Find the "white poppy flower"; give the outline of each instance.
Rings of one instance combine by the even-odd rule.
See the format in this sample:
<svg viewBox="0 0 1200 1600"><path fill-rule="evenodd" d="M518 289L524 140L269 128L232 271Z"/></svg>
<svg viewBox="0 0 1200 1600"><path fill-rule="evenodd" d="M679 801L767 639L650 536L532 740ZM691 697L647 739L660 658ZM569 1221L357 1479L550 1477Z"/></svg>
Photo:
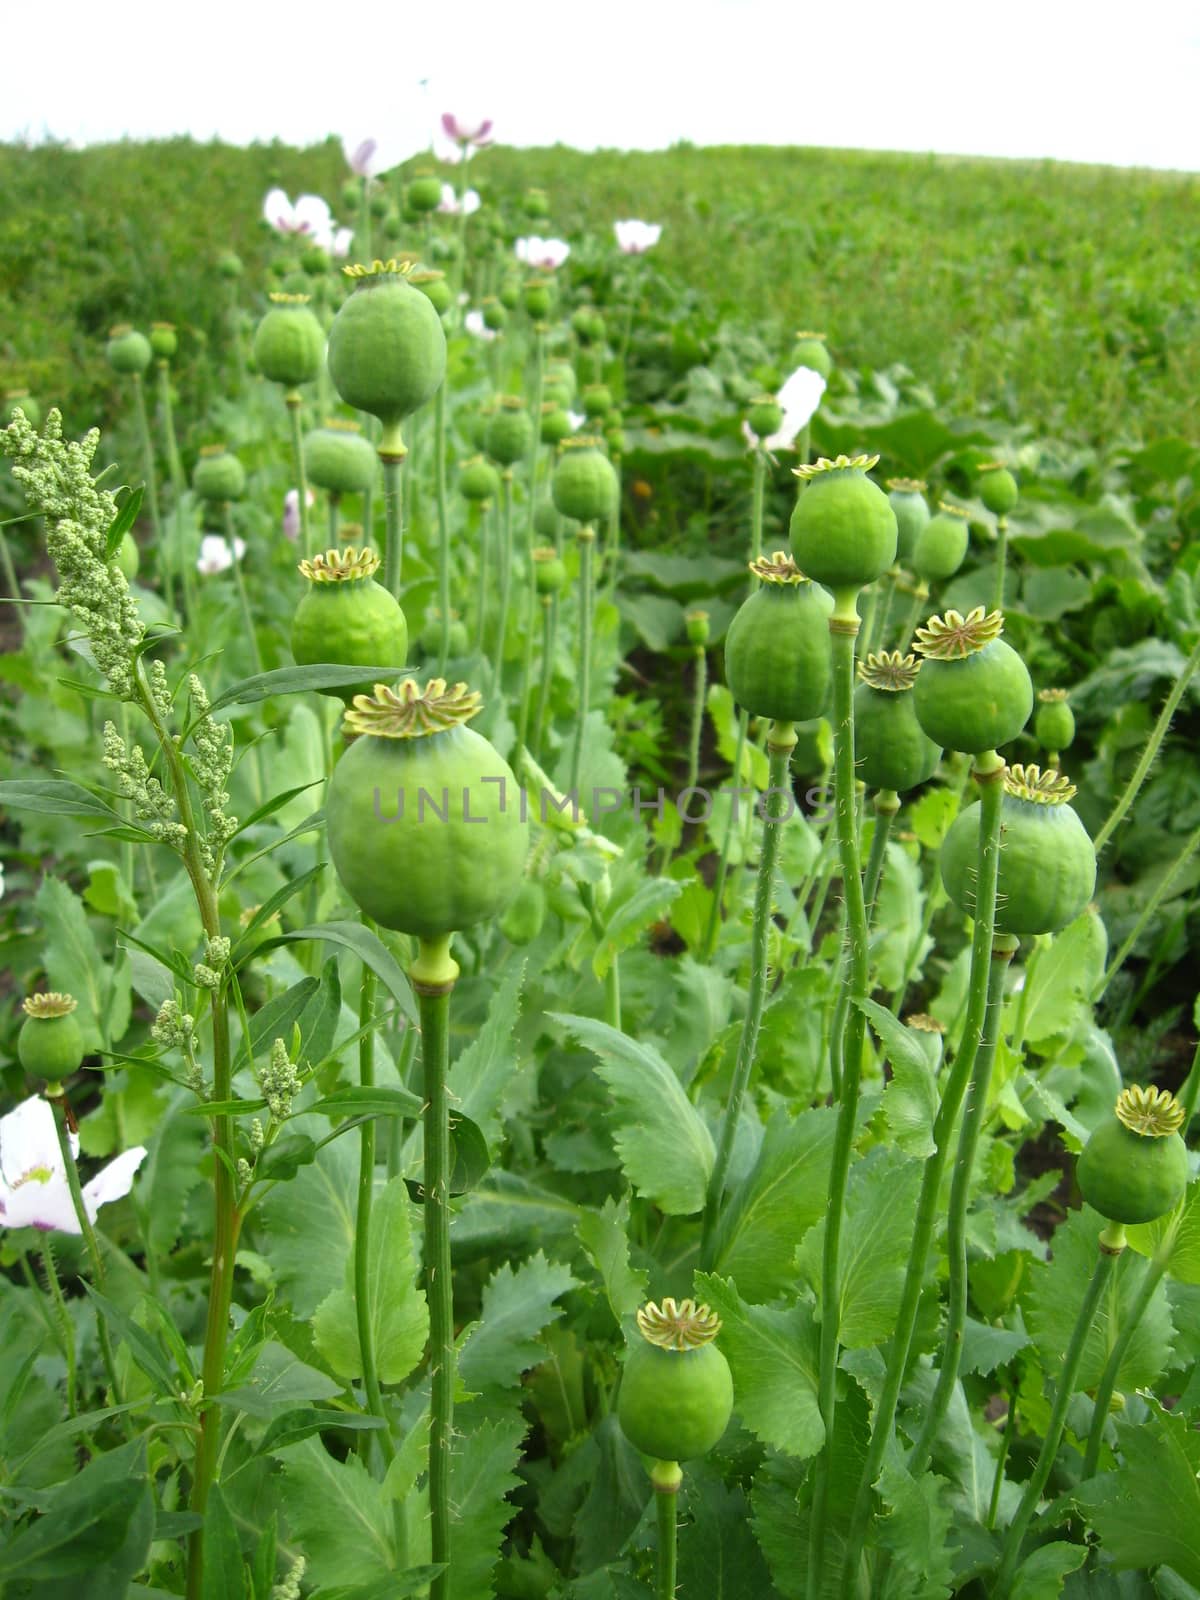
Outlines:
<svg viewBox="0 0 1200 1600"><path fill-rule="evenodd" d="M494 340L497 336L496 331L486 326L482 312L478 310L467 311L464 321L464 327L466 331L476 337L486 341Z"/></svg>
<svg viewBox="0 0 1200 1600"><path fill-rule="evenodd" d="M310 194L300 195L294 206L284 190L277 188L270 191L264 201L263 214L265 219L277 232L310 238L323 246L328 246L333 236L333 222L328 204L318 196Z"/></svg>
<svg viewBox="0 0 1200 1600"><path fill-rule="evenodd" d="M437 209L440 214L449 215L471 215L479 209L481 203L480 196L472 189L467 189L460 198L452 185L443 182L440 201Z"/></svg>
<svg viewBox="0 0 1200 1600"><path fill-rule="evenodd" d="M515 253L518 260L532 267L543 270L555 270L564 263L570 253L570 245L559 239L544 239L536 235L519 238L515 245Z"/></svg>
<svg viewBox="0 0 1200 1600"><path fill-rule="evenodd" d="M42 1096L32 1096L0 1120L0 1223L9 1227L32 1226L46 1231L55 1230L78 1235L81 1231L72 1201L52 1108ZM132 1188L133 1178L148 1151L140 1145L119 1155L82 1187L84 1210L93 1224L101 1206L124 1197ZM72 1154L78 1156L78 1135L68 1134Z"/></svg>
<svg viewBox="0 0 1200 1600"><path fill-rule="evenodd" d="M791 449L798 434L808 424L818 408L826 388L826 380L812 369L800 366L786 379L776 396L784 414L779 429L760 443L769 452ZM741 430L749 446L753 449L759 442L744 419Z"/></svg>
<svg viewBox="0 0 1200 1600"><path fill-rule="evenodd" d="M625 219L614 222L614 232L619 247L624 254L643 254L658 243L662 232L662 225L649 223L636 219Z"/></svg>
<svg viewBox="0 0 1200 1600"><path fill-rule="evenodd" d="M247 547L242 539L235 536L233 554L227 541L222 535L207 534L202 537L200 553L196 563L197 570L203 575L214 575L229 569L235 560L241 561Z"/></svg>

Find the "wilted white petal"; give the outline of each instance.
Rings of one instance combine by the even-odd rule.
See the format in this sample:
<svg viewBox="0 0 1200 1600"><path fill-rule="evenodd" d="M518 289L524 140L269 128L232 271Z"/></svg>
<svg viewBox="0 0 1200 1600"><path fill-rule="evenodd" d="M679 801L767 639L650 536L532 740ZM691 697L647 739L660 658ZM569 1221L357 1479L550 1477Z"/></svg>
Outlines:
<svg viewBox="0 0 1200 1600"><path fill-rule="evenodd" d="M101 1170L98 1174L81 1188L85 1209L90 1220L94 1223L99 1209L102 1205L121 1199L130 1192L135 1174L148 1153L145 1147L138 1146L123 1152Z"/></svg>

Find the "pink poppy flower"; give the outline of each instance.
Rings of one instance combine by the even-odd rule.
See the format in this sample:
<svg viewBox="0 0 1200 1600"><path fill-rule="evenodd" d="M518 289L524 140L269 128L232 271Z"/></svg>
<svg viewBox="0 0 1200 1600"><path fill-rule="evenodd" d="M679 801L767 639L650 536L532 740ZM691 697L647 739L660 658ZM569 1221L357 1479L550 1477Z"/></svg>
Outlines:
<svg viewBox="0 0 1200 1600"><path fill-rule="evenodd" d="M450 112L444 112L441 117L441 127L447 138L456 144L481 148L491 143L491 130L494 122L491 118L465 117L461 118Z"/></svg>

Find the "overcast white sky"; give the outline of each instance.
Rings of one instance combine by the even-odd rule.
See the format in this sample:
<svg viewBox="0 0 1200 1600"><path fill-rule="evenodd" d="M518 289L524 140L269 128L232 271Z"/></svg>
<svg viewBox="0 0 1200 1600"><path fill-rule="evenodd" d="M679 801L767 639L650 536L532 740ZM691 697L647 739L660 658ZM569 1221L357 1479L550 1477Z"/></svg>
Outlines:
<svg viewBox="0 0 1200 1600"><path fill-rule="evenodd" d="M83 142L189 133L200 139L316 141L328 134L389 138L419 149L440 110L474 109L494 117L496 139L513 144L661 148L676 141L864 147L1061 159L1200 171L1200 5L1194 0L1146 0L1119 7L1114 0L1008 0L984 7L969 0L866 0L844 9L794 0L463 0L211 0L189 5L160 0L63 0L7 8L0 139L55 137Z"/></svg>

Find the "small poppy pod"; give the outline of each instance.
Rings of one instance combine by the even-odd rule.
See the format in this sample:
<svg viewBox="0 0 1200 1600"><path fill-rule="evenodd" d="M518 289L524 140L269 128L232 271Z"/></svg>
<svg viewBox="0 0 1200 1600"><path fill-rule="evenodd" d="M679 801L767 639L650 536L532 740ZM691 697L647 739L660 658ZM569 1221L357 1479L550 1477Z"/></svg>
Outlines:
<svg viewBox="0 0 1200 1600"><path fill-rule="evenodd" d="M411 272L408 279L411 285L425 295L440 316L450 309L454 299L453 292L444 273L437 269L424 269Z"/></svg>
<svg viewBox="0 0 1200 1600"><path fill-rule="evenodd" d="M313 244L306 247L302 252L300 258L300 265L303 272L308 278L315 278L323 276L328 270L330 265L330 256L321 246Z"/></svg>
<svg viewBox="0 0 1200 1600"><path fill-rule="evenodd" d="M927 734L945 749L974 754L996 749L1014 740L1027 724L1033 705L1033 687L1027 668L1019 655L1000 637L1004 624L1003 614L978 606L965 616L951 609L941 617L933 617L917 631L913 649L925 659L914 690L916 715Z"/></svg>
<svg viewBox="0 0 1200 1600"><path fill-rule="evenodd" d="M1067 691L1059 688L1042 689L1038 692L1034 728L1036 737L1040 745L1049 752L1057 754L1070 748L1075 736L1075 720L1067 699Z"/></svg>
<svg viewBox="0 0 1200 1600"><path fill-rule="evenodd" d="M141 375L149 367L153 354L150 342L145 336L128 325L118 325L111 330L106 348L106 356L113 370L124 375Z"/></svg>
<svg viewBox="0 0 1200 1600"><path fill-rule="evenodd" d="M570 436L572 429L571 419L567 411L551 401L543 404L539 432L541 442L553 446L557 445Z"/></svg>
<svg viewBox="0 0 1200 1600"><path fill-rule="evenodd" d="M995 925L997 932L1019 936L1056 933L1085 911L1095 889L1096 857L1090 836L1068 802L1076 791L1064 776L1037 767L1016 765L1004 772ZM977 801L958 815L943 841L940 860L943 881L950 899L969 916L974 915L981 806Z"/></svg>
<svg viewBox="0 0 1200 1600"><path fill-rule="evenodd" d="M688 643L696 648L702 648L707 645L710 635L710 614L703 610L692 610L684 614L685 633Z"/></svg>
<svg viewBox="0 0 1200 1600"><path fill-rule="evenodd" d="M578 382L571 363L557 358L547 363L545 377L546 393L550 385L561 388L565 396L563 403L569 408L578 393Z"/></svg>
<svg viewBox="0 0 1200 1600"><path fill-rule="evenodd" d="M551 481L551 493L555 507L563 515L581 523L590 525L605 521L616 507L619 491L619 481L611 461L603 454L596 439L584 435L564 441Z"/></svg>
<svg viewBox="0 0 1200 1600"><path fill-rule="evenodd" d="M398 239L403 231L403 218L398 210L393 209L389 211L382 221L382 230L384 237L390 240Z"/></svg>
<svg viewBox="0 0 1200 1600"><path fill-rule="evenodd" d="M500 331L507 325L508 317L508 310L498 298L489 296L483 300L481 308L483 320L485 327L493 331Z"/></svg>
<svg viewBox="0 0 1200 1600"><path fill-rule="evenodd" d="M969 545L968 515L965 510L943 502L917 535L908 558L912 571L926 584L945 580L958 571L966 555Z"/></svg>
<svg viewBox="0 0 1200 1600"><path fill-rule="evenodd" d="M732 1413L734 1396L731 1372L724 1356L713 1342L720 1330L721 1320L708 1306L667 1298L660 1304L649 1303L637 1311L638 1336L631 1341L623 1370L617 1409L618 1422L627 1439L637 1450L659 1462L679 1463L704 1456L721 1440Z"/></svg>
<svg viewBox="0 0 1200 1600"><path fill-rule="evenodd" d="M376 450L361 434L358 424L340 419L329 419L324 426L307 434L303 442L303 456L306 474L312 484L333 494L360 493L374 486L378 470Z"/></svg>
<svg viewBox="0 0 1200 1600"><path fill-rule="evenodd" d="M531 553L536 591L542 595L555 595L561 593L567 583L567 573L565 565L554 546L534 547Z"/></svg>
<svg viewBox="0 0 1200 1600"><path fill-rule="evenodd" d="M897 478L887 480L888 499L897 518L897 560L902 563L908 562L917 538L932 516L925 494L926 485L923 480Z"/></svg>
<svg viewBox="0 0 1200 1600"><path fill-rule="evenodd" d="M436 174L419 174L410 181L405 192L405 201L409 209L418 215L427 214L437 210L442 198L442 181Z"/></svg>
<svg viewBox="0 0 1200 1600"><path fill-rule="evenodd" d="M510 467L528 456L533 440L533 424L523 400L516 396L506 395L500 397L497 408L488 420L483 439L484 448L489 458L505 467Z"/></svg>
<svg viewBox="0 0 1200 1600"><path fill-rule="evenodd" d="M381 562L373 551L351 547L329 550L299 564L299 571L310 583L294 614L291 633L292 653L298 665L325 663L378 669L405 666L408 644L407 622L396 598L373 578ZM368 693L374 684L366 680L361 684L319 691L349 703L356 694Z"/></svg>
<svg viewBox="0 0 1200 1600"><path fill-rule="evenodd" d="M538 879L525 879L500 921L500 932L514 945L523 946L532 942L541 931L545 921L546 909L546 896L544 887Z"/></svg>
<svg viewBox="0 0 1200 1600"><path fill-rule="evenodd" d="M857 666L859 681L855 690L855 740L856 776L870 789L905 793L929 780L942 756L941 748L923 731L917 718L912 693L921 665L915 656L895 652L871 654Z"/></svg>
<svg viewBox="0 0 1200 1600"><path fill-rule="evenodd" d="M521 284L519 279L510 277L503 281L498 291L497 297L503 307L509 311L515 310L521 303Z"/></svg>
<svg viewBox="0 0 1200 1600"><path fill-rule="evenodd" d="M1017 480L1009 470L999 463L992 463L980 468L979 489L980 497L988 510L1001 517L1008 516L1016 506L1019 495Z"/></svg>
<svg viewBox="0 0 1200 1600"><path fill-rule="evenodd" d="M374 190L370 193L368 203L371 216L377 220L382 219L387 214L391 201L386 191L380 188Z"/></svg>
<svg viewBox="0 0 1200 1600"><path fill-rule="evenodd" d="M290 389L314 380L318 375L325 346L325 332L308 303L308 295L281 292L270 295L272 305L255 330L252 349L256 366L263 376Z"/></svg>
<svg viewBox="0 0 1200 1600"><path fill-rule="evenodd" d="M1190 1167L1182 1131L1186 1114L1179 1102L1165 1090L1129 1086L1120 1092L1113 1111L1094 1127L1077 1162L1076 1174L1082 1198L1105 1218L1128 1226L1152 1222L1175 1209L1186 1190Z"/></svg>
<svg viewBox="0 0 1200 1600"><path fill-rule="evenodd" d="M404 453L399 436L400 423L432 397L445 378L446 342L441 320L429 298L406 281L411 264L392 260L342 269L356 283L353 291L337 312L329 333L328 359L329 373L344 403L375 416L383 423L380 453Z"/></svg>
<svg viewBox="0 0 1200 1600"><path fill-rule="evenodd" d="M613 403L611 392L607 386L602 384L594 384L583 388L582 399L585 415L590 419L603 418L612 408Z"/></svg>
<svg viewBox="0 0 1200 1600"><path fill-rule="evenodd" d="M816 581L833 589L860 589L878 578L895 561L897 546L897 519L885 493L865 475L879 457L839 455L834 461L824 458L792 470L806 484L795 505L790 524L792 551L798 565Z"/></svg>
<svg viewBox="0 0 1200 1600"><path fill-rule="evenodd" d="M173 324L166 322L156 322L151 325L150 342L154 356L160 360L170 360L176 354L178 346L177 330Z"/></svg>
<svg viewBox="0 0 1200 1600"><path fill-rule="evenodd" d="M29 1077L56 1084L79 1069L84 1055L83 1039L75 1014L77 1001L68 994L51 992L30 996L23 1003L25 1018L17 1039L18 1060Z"/></svg>
<svg viewBox="0 0 1200 1600"><path fill-rule="evenodd" d="M355 213L361 201L365 179L358 177L350 177L345 180L342 187L341 196L343 208L348 212Z"/></svg>
<svg viewBox="0 0 1200 1600"><path fill-rule="evenodd" d="M219 257L217 263L217 270L219 275L227 280L232 281L241 277L244 269L240 258L234 252L226 252Z"/></svg>
<svg viewBox="0 0 1200 1600"><path fill-rule="evenodd" d="M750 430L760 440L776 433L781 428L783 417L783 408L777 399L770 395L763 395L752 401L747 420Z"/></svg>
<svg viewBox="0 0 1200 1600"><path fill-rule="evenodd" d="M0 414L5 424L10 423L18 412L23 415L33 428L41 426L42 412L39 403L24 390L16 390L6 392Z"/></svg>
<svg viewBox="0 0 1200 1600"><path fill-rule="evenodd" d="M223 444L202 447L192 475L192 487L198 498L211 503L223 503L239 500L245 491L246 475L240 459L228 451Z"/></svg>
<svg viewBox="0 0 1200 1600"><path fill-rule="evenodd" d="M536 320L541 320L548 316L553 302L553 285L549 279L535 278L527 281L522 292L522 300L526 313Z"/></svg>
<svg viewBox="0 0 1200 1600"><path fill-rule="evenodd" d="M525 215L530 219L543 218L549 215L550 210L549 197L543 189L536 187L531 187L525 191L522 201L522 207Z"/></svg>
<svg viewBox="0 0 1200 1600"><path fill-rule="evenodd" d="M741 606L729 626L725 642L725 666L728 685L736 703L751 715L786 722L800 722L820 717L827 706L832 682L832 657L828 622L835 603L827 591L809 580L785 551L751 563L750 570L762 584Z"/></svg>
<svg viewBox="0 0 1200 1600"><path fill-rule="evenodd" d="M500 491L500 478L494 467L480 455L463 464L459 479L459 489L465 499L474 502L489 502L496 499Z"/></svg>
<svg viewBox="0 0 1200 1600"><path fill-rule="evenodd" d="M556 540L561 527L561 517L551 498L546 498L537 503L534 510L533 525L538 537L545 540Z"/></svg>
<svg viewBox="0 0 1200 1600"><path fill-rule="evenodd" d="M833 369L834 364L825 342L826 334L801 329L796 335L791 357L791 366L796 367L802 366L816 372L824 379L828 379Z"/></svg>
<svg viewBox="0 0 1200 1600"><path fill-rule="evenodd" d="M430 607L426 614L426 619L419 638L420 649L427 656L435 656L441 651L442 637L442 613L439 607ZM458 612L451 609L449 627L447 633L447 645L450 657L465 656L469 647L469 639L467 629Z"/></svg>

